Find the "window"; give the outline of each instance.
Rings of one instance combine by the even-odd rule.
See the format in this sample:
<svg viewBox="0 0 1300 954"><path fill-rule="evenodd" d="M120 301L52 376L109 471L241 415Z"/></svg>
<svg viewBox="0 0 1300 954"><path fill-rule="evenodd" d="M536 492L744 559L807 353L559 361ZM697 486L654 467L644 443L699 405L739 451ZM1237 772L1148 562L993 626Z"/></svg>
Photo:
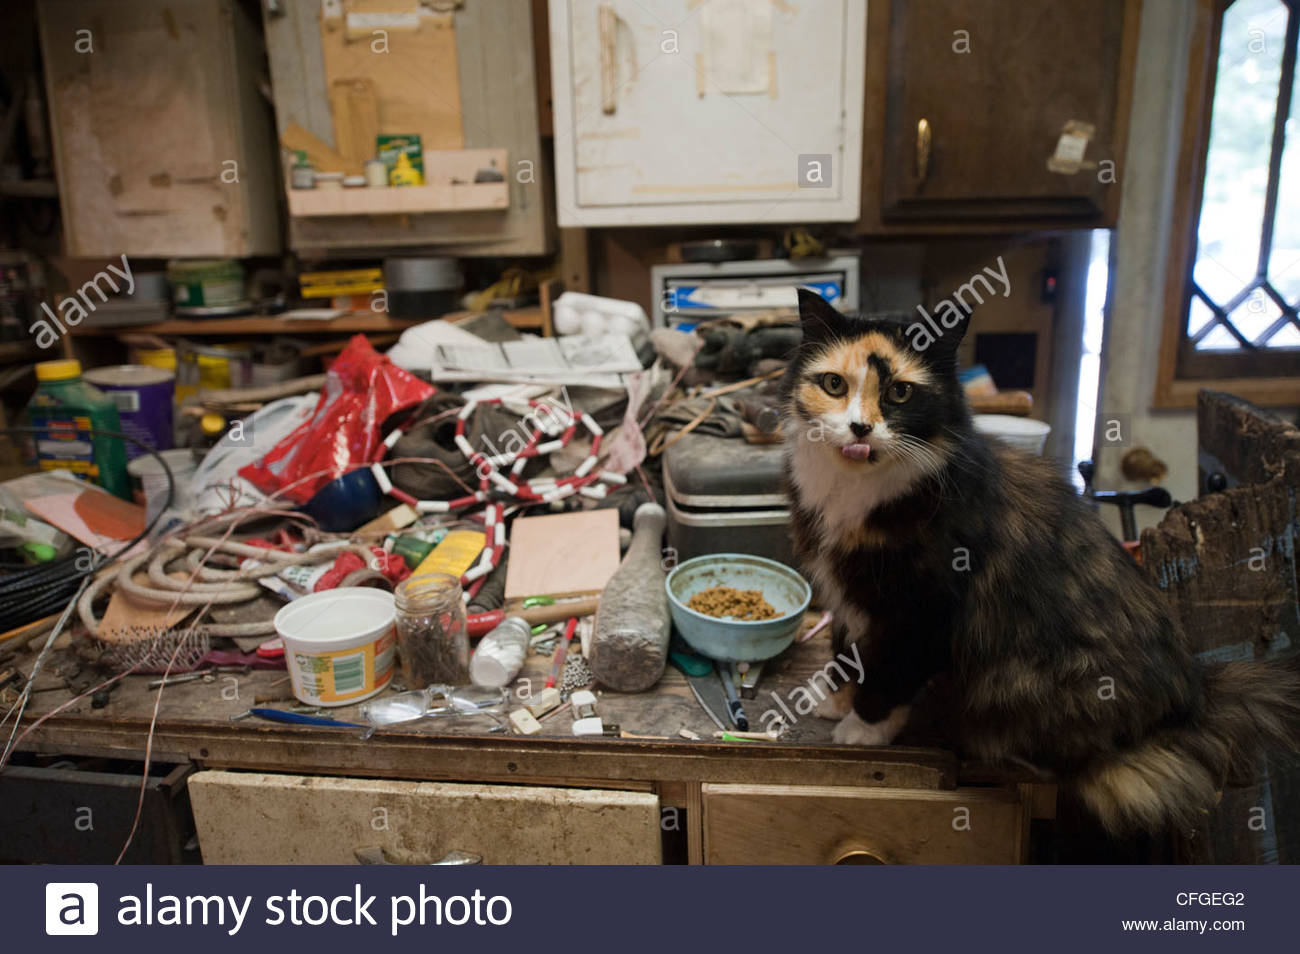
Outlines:
<svg viewBox="0 0 1300 954"><path fill-rule="evenodd" d="M1202 385L1222 388L1263 403L1290 404L1300 399L1300 94L1297 90L1297 40L1300 35L1300 0L1200 0L1189 71L1169 278L1166 287L1167 320L1156 404L1189 405Z"/></svg>

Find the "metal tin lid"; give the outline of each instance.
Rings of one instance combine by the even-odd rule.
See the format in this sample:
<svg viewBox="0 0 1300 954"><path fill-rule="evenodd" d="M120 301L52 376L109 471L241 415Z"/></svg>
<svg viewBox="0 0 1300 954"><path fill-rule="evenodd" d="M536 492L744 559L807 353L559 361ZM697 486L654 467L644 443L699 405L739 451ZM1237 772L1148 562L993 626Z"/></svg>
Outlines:
<svg viewBox="0 0 1300 954"><path fill-rule="evenodd" d="M95 386L114 388L140 387L161 384L172 381L174 377L173 372L157 366L138 364L111 366L92 369L83 375L84 379Z"/></svg>
<svg viewBox="0 0 1300 954"><path fill-rule="evenodd" d="M390 291L442 291L459 289L461 282L460 270L456 259L445 257L401 257L384 260L384 275L386 287Z"/></svg>
<svg viewBox="0 0 1300 954"><path fill-rule="evenodd" d="M743 440L689 432L667 448L663 455L663 466L666 485L671 487L672 496L679 504L698 507L783 506L788 503L782 485L783 448L781 444L750 444Z"/></svg>

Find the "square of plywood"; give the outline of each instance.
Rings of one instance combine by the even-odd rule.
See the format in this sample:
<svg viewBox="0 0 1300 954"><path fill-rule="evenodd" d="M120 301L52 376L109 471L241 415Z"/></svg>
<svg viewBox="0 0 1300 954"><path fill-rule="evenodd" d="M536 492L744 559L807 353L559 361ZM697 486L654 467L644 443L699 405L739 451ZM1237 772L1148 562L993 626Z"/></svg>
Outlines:
<svg viewBox="0 0 1300 954"><path fill-rule="evenodd" d="M618 511L610 508L516 519L511 528L505 594L506 600L538 595L563 596L587 595L601 591L617 569L620 562Z"/></svg>

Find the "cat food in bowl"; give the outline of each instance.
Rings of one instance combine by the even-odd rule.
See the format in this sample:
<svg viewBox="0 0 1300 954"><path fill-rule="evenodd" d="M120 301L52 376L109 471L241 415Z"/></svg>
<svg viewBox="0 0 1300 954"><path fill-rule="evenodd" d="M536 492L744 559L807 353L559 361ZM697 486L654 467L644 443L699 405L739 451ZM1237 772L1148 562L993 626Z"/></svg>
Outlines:
<svg viewBox="0 0 1300 954"><path fill-rule="evenodd" d="M666 586L672 620L680 635L693 650L710 658L726 662L756 662L776 656L792 643L811 598L811 588L796 571L776 561L746 554L722 553L702 556L683 562L667 576ZM771 618L739 619L761 607L749 592L754 591L775 613ZM716 615L726 609L738 610L726 618ZM691 607L692 600L707 611Z"/></svg>
<svg viewBox="0 0 1300 954"><path fill-rule="evenodd" d="M732 587L718 586L700 592L691 597L687 603L688 608L712 617L747 621L771 619L780 614L764 599L761 590L739 590Z"/></svg>

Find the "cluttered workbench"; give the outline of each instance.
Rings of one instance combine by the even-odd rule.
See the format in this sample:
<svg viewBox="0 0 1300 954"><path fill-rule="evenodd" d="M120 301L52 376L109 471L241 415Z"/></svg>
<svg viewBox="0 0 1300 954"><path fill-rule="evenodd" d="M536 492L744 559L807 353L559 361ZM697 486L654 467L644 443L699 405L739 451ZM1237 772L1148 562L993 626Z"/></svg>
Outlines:
<svg viewBox="0 0 1300 954"><path fill-rule="evenodd" d="M785 704L794 719L777 741L723 741L712 738L718 729L696 702L682 673L671 667L652 693L600 692L597 705L603 721L620 726L618 737L573 738L570 712L542 718L542 732L528 737L488 732L494 721L480 717L429 719L381 730L367 738L356 728L281 724L239 715L254 707L292 709L284 670L218 671L151 690L156 677L127 675L100 709L87 698L64 708L73 695L63 688L36 692L28 709L23 750L138 760L149 746L154 763L195 766L189 785L205 861L212 863L355 863L354 849L380 841L395 858L436 860L451 850L471 851L490 863L660 862L678 835L691 863L823 863L857 861L1018 863L1024 856L1031 799L1028 786L964 783L956 758L937 749L847 747L830 745L831 722L797 711L831 655L824 633L793 647L765 672L760 695L743 701L760 725L762 711ZM532 654L514 691L544 684L550 658ZM464 819L487 785L506 802L495 805L488 820ZM331 709L326 715L343 722L361 722L358 704ZM580 821L548 826L546 807L578 814ZM360 797L361 808L331 812L327 805ZM387 828L372 825L381 808Z"/></svg>
<svg viewBox="0 0 1300 954"><path fill-rule="evenodd" d="M6 506L21 514L22 561L0 579L0 810L32 821L3 832L15 860L52 858L66 817L99 807L78 858L255 863L434 862L456 852L498 863L739 863L1022 862L1027 853L1029 815L1050 812L1041 786L966 766L932 739L879 749L837 745L817 707L861 676L859 657L831 651L829 622L790 553L789 506L781 487L780 382L792 315L751 315L698 336L613 311L605 333L525 340L503 321L425 322L383 356L358 335L323 375L252 392L201 392L196 406L219 424L212 447L160 452L98 423L85 435L104 471L98 487L72 478L62 457L4 485ZM49 395L32 428L84 390L75 361L44 367ZM119 439L135 442L135 503L109 485L108 470L124 463ZM20 851L15 836L43 838Z"/></svg>

